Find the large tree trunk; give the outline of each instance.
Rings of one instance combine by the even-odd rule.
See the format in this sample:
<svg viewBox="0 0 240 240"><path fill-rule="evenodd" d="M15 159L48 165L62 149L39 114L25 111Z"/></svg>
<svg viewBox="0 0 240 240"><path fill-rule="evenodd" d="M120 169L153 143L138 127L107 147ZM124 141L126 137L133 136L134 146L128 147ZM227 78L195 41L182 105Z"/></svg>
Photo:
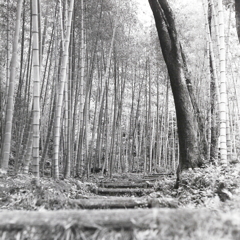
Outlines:
<svg viewBox="0 0 240 240"><path fill-rule="evenodd" d="M235 10L236 24L237 32L239 41L240 43L240 0L235 0Z"/></svg>
<svg viewBox="0 0 240 240"><path fill-rule="evenodd" d="M190 97L194 112L195 115L197 120L198 126L198 132L200 140L199 149L203 158L207 158L208 146L208 141L206 137L205 130L205 125L204 120L198 105L196 98L194 94L193 87L189 70L188 69L186 58L181 46L180 44L180 46L181 54L185 76L187 86L189 95Z"/></svg>
<svg viewBox="0 0 240 240"><path fill-rule="evenodd" d="M178 172L184 169L197 166L201 163L199 151L198 147L197 132L197 125L194 113L185 78L180 46L175 25L174 18L172 11L167 1L168 0L149 0L149 2L153 12L158 33L163 56L166 63L170 80L175 104L177 119L178 132L179 138L180 154L180 158Z"/></svg>

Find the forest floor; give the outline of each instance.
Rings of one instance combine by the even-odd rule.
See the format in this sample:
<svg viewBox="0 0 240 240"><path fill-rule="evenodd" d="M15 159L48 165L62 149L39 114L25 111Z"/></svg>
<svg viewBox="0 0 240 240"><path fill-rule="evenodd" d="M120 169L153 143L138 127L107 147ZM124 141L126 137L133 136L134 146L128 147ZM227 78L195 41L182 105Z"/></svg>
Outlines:
<svg viewBox="0 0 240 240"><path fill-rule="evenodd" d="M225 214L225 220L217 225L218 233L221 228L226 230L216 238L207 236L205 239L240 239L240 163L229 166L225 168L213 166L207 168L190 170L183 173L181 183L179 189L174 189L175 177L170 175L159 176L157 180L152 181L152 191L144 190L140 192L131 192L119 194L119 196L139 199L153 199L160 202L165 199L166 205L162 204L154 204L150 206L157 209L162 207L192 210L192 211L206 209L206 215L209 210L215 213ZM89 179L66 179L56 181L50 178L40 178L40 185L36 187L30 175L19 175L15 177L9 177L0 173L0 214L8 210L23 210L39 212L47 212L53 210L69 210L84 209L83 205L79 204L77 200L86 199L90 200L92 199L103 198L107 199L110 196L100 196L96 194L100 183L106 182L115 183L140 183L144 177L143 174L130 173L128 174L114 174L112 178L98 174L91 175ZM195 234L192 238L188 236L180 236L172 238L163 237L159 239L204 239L201 237L197 238ZM138 237L135 239L158 239L159 235L157 237L153 230L150 237ZM125 237L120 238L111 237L107 238L98 238L94 237L85 239L129 239ZM229 225L227 230L221 224L225 225ZM235 216L233 222L228 222ZM148 206L144 205L139 208L145 208ZM0 239L9 239L4 238L0 236ZM188 221L185 216L184 221ZM1 225L0 227L0 235L1 233ZM149 180L144 181L149 183ZM172 227L174 228L174 222Z"/></svg>

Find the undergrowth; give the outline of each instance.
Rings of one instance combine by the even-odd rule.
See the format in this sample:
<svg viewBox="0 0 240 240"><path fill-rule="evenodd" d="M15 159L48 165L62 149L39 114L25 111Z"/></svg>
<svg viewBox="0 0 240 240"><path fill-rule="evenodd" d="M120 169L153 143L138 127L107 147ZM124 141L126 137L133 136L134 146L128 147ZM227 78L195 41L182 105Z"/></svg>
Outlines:
<svg viewBox="0 0 240 240"><path fill-rule="evenodd" d="M178 189L174 189L174 183L175 179L171 179L167 178L161 181L157 182L155 189L161 193L161 195L166 196L177 198L181 206L196 207L219 207L221 203L235 198L239 199L240 195L240 164L236 164L226 167L214 166L210 166L206 168L202 168L192 169L183 172L181 176L181 181ZM238 204L239 200L235 203Z"/></svg>
<svg viewBox="0 0 240 240"><path fill-rule="evenodd" d="M155 198L172 198L178 201L178 205L181 207L200 208L198 207L219 208L225 211L236 208L240 209L240 164L236 164L225 168L213 166L207 168L190 170L183 172L179 189L174 189L175 177L166 177L156 182L154 188L155 191L148 196ZM32 177L28 175L19 175L16 177L9 177L5 175L0 175L0 209L15 210L13 209L24 210L35 210L44 209L48 210L67 209L73 209L77 206L73 206L69 199L74 199L87 198L93 196L92 190L97 187L95 183L86 182L84 183L77 179L68 179L56 181L50 178L40 178L40 187L36 187L32 182ZM126 176L119 175L117 180L125 180ZM224 206L222 202L228 202ZM131 176L129 180L134 181ZM95 178L96 183L99 180Z"/></svg>

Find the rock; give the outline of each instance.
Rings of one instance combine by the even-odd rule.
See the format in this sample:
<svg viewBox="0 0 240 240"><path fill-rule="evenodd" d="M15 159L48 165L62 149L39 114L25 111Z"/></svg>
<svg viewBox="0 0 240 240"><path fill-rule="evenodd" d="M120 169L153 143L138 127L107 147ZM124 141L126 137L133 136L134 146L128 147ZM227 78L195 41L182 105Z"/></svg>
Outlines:
<svg viewBox="0 0 240 240"><path fill-rule="evenodd" d="M233 199L232 198L232 193L226 189L225 183L224 182L220 182L218 187L216 191L216 192L218 195L221 201L224 202L227 200Z"/></svg>
<svg viewBox="0 0 240 240"><path fill-rule="evenodd" d="M217 192L218 195L221 201L224 202L227 200L231 200L232 198L232 193L226 189L222 189L221 191Z"/></svg>

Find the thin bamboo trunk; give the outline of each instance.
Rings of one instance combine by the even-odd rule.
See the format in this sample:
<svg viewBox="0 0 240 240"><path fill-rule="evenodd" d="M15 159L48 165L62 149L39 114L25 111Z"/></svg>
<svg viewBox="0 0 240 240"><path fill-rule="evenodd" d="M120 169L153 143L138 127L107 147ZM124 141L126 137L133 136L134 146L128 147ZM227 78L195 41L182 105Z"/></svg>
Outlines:
<svg viewBox="0 0 240 240"><path fill-rule="evenodd" d="M8 93L9 89L10 72L10 66L11 68L10 63L11 65L10 58L10 29L10 5L9 7L10 1L7 1L7 51L6 68L6 93ZM3 127L5 127L5 123L3 121Z"/></svg>
<svg viewBox="0 0 240 240"><path fill-rule="evenodd" d="M168 132L169 130L169 89L170 87L168 81L167 84L166 89L167 87L166 94L165 109L163 127L164 127L163 142L164 143L163 148L163 166L166 167L167 167L168 147L169 148Z"/></svg>
<svg viewBox="0 0 240 240"><path fill-rule="evenodd" d="M171 112L171 116L172 130L172 169L174 173L176 170L176 150L175 135L175 129L174 116L173 118L174 114L175 113Z"/></svg>
<svg viewBox="0 0 240 240"><path fill-rule="evenodd" d="M32 172L34 176L35 176L37 181L39 181L39 147L40 131L39 126L40 128L40 64L39 66L40 62L39 35L39 17L38 0L33 0L32 3L32 33L33 41L32 45L33 63L33 135L32 152L33 156L32 165Z"/></svg>
<svg viewBox="0 0 240 240"><path fill-rule="evenodd" d="M210 86L211 108L211 138L210 161L213 162L217 159L218 145L219 123L218 125L217 119L219 119L217 111L218 111L219 107L220 100L219 87L217 72L216 61L213 49L212 34L212 27L211 29L212 17L215 23L216 21L216 17L214 12L214 8L212 0L208 0L209 9L208 13L208 17L207 21L209 30L208 32L210 56L209 61L210 61L209 66L210 66L211 80ZM216 34L219 42L218 29L214 29L216 30ZM218 48L219 50L219 46L217 46Z"/></svg>
<svg viewBox="0 0 240 240"><path fill-rule="evenodd" d="M46 159L46 158L48 151L50 140L50 138L52 134L53 123L55 110L56 106L56 97L54 93L52 93L52 98L53 98L52 102L51 115L50 120L47 131L47 135L45 141L45 142L42 153L41 164L42 175L44 176L44 170Z"/></svg>
<svg viewBox="0 0 240 240"><path fill-rule="evenodd" d="M25 108L24 102L21 101L22 97L23 88L24 82L24 72L25 74L24 67L24 54L25 40L24 42L25 36L25 18L26 14L25 12L25 8L23 7L22 27L21 48L20 69L19 79L18 88L16 95L14 107L13 126L14 129L15 127L15 130L13 130L13 134L17 136L16 138L18 139L16 149L15 157L14 161L15 169L15 174L17 174L19 165L20 155L21 150L24 132L25 124L24 126L25 120L24 114ZM23 5L24 7L25 5L25 0L24 0Z"/></svg>
<svg viewBox="0 0 240 240"><path fill-rule="evenodd" d="M7 102L6 111L5 130L4 135L4 139L2 147L1 156L1 167L2 171L7 172L11 146L12 130L13 113L14 105L14 93L15 85L16 71L17 65L18 49L18 45L20 29L20 21L21 17L22 7L23 0L18 0L17 5L17 15L16 20L15 31L13 41L14 39L13 45L13 49L10 67L10 74L9 85Z"/></svg>
<svg viewBox="0 0 240 240"><path fill-rule="evenodd" d="M218 0L218 10L219 14L218 18L219 22L219 28L220 48L220 103L219 107L220 115L220 150L221 158L220 163L223 165L227 165L227 141L226 137L227 119L227 100L226 79L226 67L225 46L224 24L222 0Z"/></svg>
<svg viewBox="0 0 240 240"><path fill-rule="evenodd" d="M83 129L83 112L84 108L83 103L83 89L84 75L84 71L85 65L84 67L85 62L84 60L85 52L84 33L84 5L83 0L81 0L81 35L80 46L81 50L80 55L80 114L80 129ZM83 154L80 154L79 158L77 161L77 173L80 174L79 170L82 166L83 168ZM82 144L79 146L81 153L82 151ZM83 139L83 136L80 136L78 137ZM80 142L82 143L82 141Z"/></svg>
<svg viewBox="0 0 240 240"><path fill-rule="evenodd" d="M61 67L60 86L59 85L58 95L58 99L56 112L54 126L54 175L55 179L59 179L59 160L60 140L61 120L62 111L63 99L63 92L65 84L66 78L66 72L68 60L68 52L70 37L71 28L72 20L72 14L73 10L74 0L70 0L70 5L68 11L67 29L66 36L64 43L63 56Z"/></svg>

